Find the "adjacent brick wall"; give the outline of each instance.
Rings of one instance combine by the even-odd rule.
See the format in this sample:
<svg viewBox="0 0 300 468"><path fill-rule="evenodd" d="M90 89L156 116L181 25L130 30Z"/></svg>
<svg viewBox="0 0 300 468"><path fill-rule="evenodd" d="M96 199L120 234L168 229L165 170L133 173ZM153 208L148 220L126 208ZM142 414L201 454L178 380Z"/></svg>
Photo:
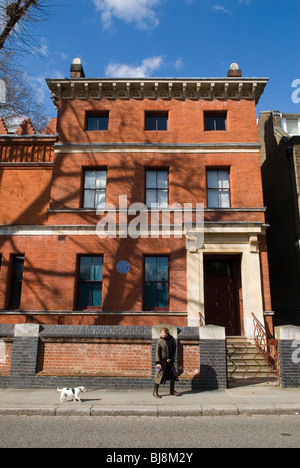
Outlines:
<svg viewBox="0 0 300 468"><path fill-rule="evenodd" d="M82 375L112 377L151 377L151 348L147 342L145 343L138 340L133 340L129 341L123 340L118 341L104 340L88 342L77 340L74 342L59 342L51 340L49 342L41 341L39 349L39 355L37 371L40 375Z"/></svg>
<svg viewBox="0 0 300 468"><path fill-rule="evenodd" d="M5 332L13 341L9 376L0 371L0 388L37 388L61 386L72 386L82 384L90 387L133 388L152 387L155 368L155 350L159 331L161 327L139 326L122 327L118 326L77 326L53 325L44 326L25 324L10 327L10 334L6 325L0 325L0 340ZM180 328L169 326L171 334L176 338L178 351L175 364L179 371L178 388L192 390L226 388L226 379L225 332L223 344L222 339L206 341L205 337L199 341L199 329L191 327Z"/></svg>

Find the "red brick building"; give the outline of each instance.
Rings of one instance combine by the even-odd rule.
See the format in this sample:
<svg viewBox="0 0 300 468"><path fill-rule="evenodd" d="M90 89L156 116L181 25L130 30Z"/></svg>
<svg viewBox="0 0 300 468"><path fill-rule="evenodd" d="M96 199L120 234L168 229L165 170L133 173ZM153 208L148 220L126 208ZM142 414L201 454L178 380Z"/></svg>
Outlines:
<svg viewBox="0 0 300 468"><path fill-rule="evenodd" d="M0 139L0 191L1 199L0 222L0 322L7 323L150 325L165 323L181 326L198 326L200 314L207 324L224 326L228 335L253 336L252 311L263 323L264 313L271 310L266 242L265 208L263 199L256 117L256 105L267 83L266 78L243 78L237 66L231 67L226 78L150 79L89 79L85 77L81 65L74 63L71 68L71 79L47 79L57 111L57 129L38 136L29 125L18 134L9 135L2 124ZM136 203L156 207L140 225L141 233L136 239L126 235L126 228L140 214L128 211ZM204 243L199 246L195 241L199 226L196 219L197 203L204 206ZM104 239L99 238L97 227L109 214L116 223L116 228ZM174 204L186 207L192 222L188 230L177 222Z"/></svg>

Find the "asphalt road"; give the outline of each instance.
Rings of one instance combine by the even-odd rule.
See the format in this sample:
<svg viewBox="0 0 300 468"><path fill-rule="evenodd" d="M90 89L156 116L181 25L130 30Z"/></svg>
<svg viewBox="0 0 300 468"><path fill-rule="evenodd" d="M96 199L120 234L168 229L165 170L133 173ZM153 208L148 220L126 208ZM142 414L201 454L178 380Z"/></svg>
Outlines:
<svg viewBox="0 0 300 468"><path fill-rule="evenodd" d="M125 448L129 449L154 448L173 449L198 448L300 448L300 416L293 415L289 416L257 416L180 418L124 417L82 417L0 416L0 448L105 448L112 449Z"/></svg>

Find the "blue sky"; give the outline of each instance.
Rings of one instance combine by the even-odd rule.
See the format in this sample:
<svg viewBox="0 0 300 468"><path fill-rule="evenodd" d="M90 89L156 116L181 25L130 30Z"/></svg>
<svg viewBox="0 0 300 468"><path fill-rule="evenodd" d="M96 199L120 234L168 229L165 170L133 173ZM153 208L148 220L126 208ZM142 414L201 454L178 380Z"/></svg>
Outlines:
<svg viewBox="0 0 300 468"><path fill-rule="evenodd" d="M50 116L55 116L55 111L44 83L45 78L69 77L70 65L75 57L80 57L87 77L225 77L231 63L238 62L244 77L270 77L269 82L256 111L275 110L300 113L300 103L292 102L292 81L300 79L299 46L300 0L73 0L47 0L51 5L46 20L30 30L38 43L39 55L29 55L20 59L36 85L40 99L44 99Z"/></svg>

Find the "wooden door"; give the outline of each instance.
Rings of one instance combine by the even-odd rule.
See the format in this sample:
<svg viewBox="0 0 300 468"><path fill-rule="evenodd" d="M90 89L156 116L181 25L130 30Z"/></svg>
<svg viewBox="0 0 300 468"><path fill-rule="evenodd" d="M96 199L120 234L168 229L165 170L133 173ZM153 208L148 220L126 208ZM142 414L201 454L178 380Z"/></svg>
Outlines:
<svg viewBox="0 0 300 468"><path fill-rule="evenodd" d="M240 318L237 282L237 265L235 260L230 259L226 259L222 258L205 258L204 265L205 304L205 321L206 325L215 325L225 327L227 336L231 336L240 335Z"/></svg>

